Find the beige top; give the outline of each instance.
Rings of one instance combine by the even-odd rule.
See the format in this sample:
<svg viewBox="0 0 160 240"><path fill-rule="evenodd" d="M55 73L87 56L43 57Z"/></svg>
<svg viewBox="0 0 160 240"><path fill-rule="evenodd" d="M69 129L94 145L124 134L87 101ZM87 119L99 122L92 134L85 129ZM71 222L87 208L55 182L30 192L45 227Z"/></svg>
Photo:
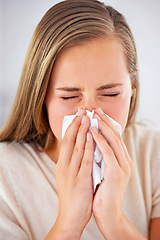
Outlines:
<svg viewBox="0 0 160 240"><path fill-rule="evenodd" d="M31 145L24 143L9 144L1 142L0 147L0 233L1 239L5 240L40 240L44 239L47 234L52 227L56 219L58 211L58 203L55 174L55 163L43 152L39 152ZM156 217L160 217L160 130L147 128L139 125L135 125L126 129L123 137L128 149L130 155L134 162L135 168L126 192L124 202L124 211L127 216L145 237L148 237L148 230L150 219ZM92 218L85 229L81 238L83 240L100 240L104 239L98 229L93 218Z"/></svg>

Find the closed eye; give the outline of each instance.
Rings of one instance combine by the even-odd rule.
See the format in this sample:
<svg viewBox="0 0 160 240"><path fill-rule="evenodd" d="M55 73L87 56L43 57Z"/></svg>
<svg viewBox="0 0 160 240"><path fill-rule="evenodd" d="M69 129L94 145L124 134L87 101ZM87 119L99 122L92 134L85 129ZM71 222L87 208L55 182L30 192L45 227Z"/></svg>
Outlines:
<svg viewBox="0 0 160 240"><path fill-rule="evenodd" d="M114 94L100 94L100 96L115 97L119 95L119 93L116 93Z"/></svg>
<svg viewBox="0 0 160 240"><path fill-rule="evenodd" d="M78 98L80 96L72 96L68 97L60 97L64 100L68 100Z"/></svg>
<svg viewBox="0 0 160 240"><path fill-rule="evenodd" d="M73 99L81 97L79 96L71 96L67 97L68 96L65 97L61 97L61 99L66 100L72 100ZM119 95L119 93L114 93L116 94L101 94L98 96L103 96L106 97L104 96L109 97L115 97Z"/></svg>

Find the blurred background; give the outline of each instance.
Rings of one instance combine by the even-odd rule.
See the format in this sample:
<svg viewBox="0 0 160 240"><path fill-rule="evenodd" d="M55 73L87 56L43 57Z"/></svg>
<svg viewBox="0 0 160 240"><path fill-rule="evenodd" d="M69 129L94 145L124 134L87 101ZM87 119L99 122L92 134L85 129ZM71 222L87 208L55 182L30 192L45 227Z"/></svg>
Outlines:
<svg viewBox="0 0 160 240"><path fill-rule="evenodd" d="M160 67L160 0L155 0L104 0L103 2L112 6L124 14L130 26L136 41L139 63L140 89L140 104L137 119L138 121L142 121L150 125L160 127ZM16 93L21 73L26 52L32 35L36 26L46 11L53 5L60 1L46 0L0 0L0 127L2 126L8 114Z"/></svg>

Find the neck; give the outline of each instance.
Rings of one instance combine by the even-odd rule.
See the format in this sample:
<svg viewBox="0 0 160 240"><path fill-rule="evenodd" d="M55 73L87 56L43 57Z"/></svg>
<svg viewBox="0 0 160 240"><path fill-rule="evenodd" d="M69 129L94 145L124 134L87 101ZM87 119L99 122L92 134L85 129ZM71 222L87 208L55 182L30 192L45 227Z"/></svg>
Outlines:
<svg viewBox="0 0 160 240"><path fill-rule="evenodd" d="M57 163L59 156L59 155L61 144L57 142L59 141L55 140L51 147L48 149L46 151L47 154L52 160L53 161L56 163Z"/></svg>

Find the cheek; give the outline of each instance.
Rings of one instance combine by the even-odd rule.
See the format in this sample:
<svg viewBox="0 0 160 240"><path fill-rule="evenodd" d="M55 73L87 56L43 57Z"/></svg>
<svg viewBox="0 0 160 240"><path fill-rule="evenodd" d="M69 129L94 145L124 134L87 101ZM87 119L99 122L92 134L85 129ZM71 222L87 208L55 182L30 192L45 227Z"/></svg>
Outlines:
<svg viewBox="0 0 160 240"><path fill-rule="evenodd" d="M130 97L128 96L122 96L122 97L118 99L113 103L115 104L107 104L105 108L102 108L106 114L107 114L121 125L122 131L123 132L126 126L129 112L130 102Z"/></svg>
<svg viewBox="0 0 160 240"><path fill-rule="evenodd" d="M55 102L51 102L51 103L47 105L48 116L50 127L53 133L58 140L61 140L62 130L61 131L62 127L62 124L65 113L64 114L64 109L63 109Z"/></svg>
<svg viewBox="0 0 160 240"><path fill-rule="evenodd" d="M122 132L123 132L126 126L128 118L129 113L130 103L131 98L127 96L123 98L122 99L118 104L117 111L118 117L117 115L118 119L119 123L120 123L122 128Z"/></svg>
<svg viewBox="0 0 160 240"><path fill-rule="evenodd" d="M72 108L67 104L60 102L62 101L56 100L55 102L55 100L46 104L47 108L48 116L50 127L53 133L58 140L61 141L62 137L62 127L64 116L69 115L75 114L77 111L77 109Z"/></svg>

